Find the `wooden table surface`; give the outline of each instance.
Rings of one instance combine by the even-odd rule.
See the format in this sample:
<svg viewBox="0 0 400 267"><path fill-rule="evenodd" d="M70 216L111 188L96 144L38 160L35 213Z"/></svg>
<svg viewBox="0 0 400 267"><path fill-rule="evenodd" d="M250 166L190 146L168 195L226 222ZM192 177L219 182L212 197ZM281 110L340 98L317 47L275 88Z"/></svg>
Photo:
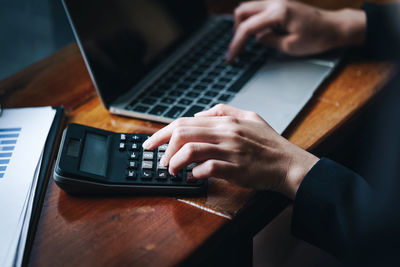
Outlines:
<svg viewBox="0 0 400 267"><path fill-rule="evenodd" d="M220 180L210 180L207 195L194 198L153 197L147 196L101 197L72 197L60 190L51 179L48 187L31 257L31 264L35 266L60 266L64 265L85 266L105 265L110 266L148 266L169 266L184 263L198 262L235 234L240 238L244 236L251 237L259 227L275 216L289 202L279 195L269 192L256 192L252 190L240 188ZM100 103L76 44L71 44L53 55L0 82L0 102L7 107L39 106L48 105L56 106L63 105L66 109L68 121L120 132L152 133L164 126L151 122L122 117L110 114ZM392 63L363 60L345 59L342 65L331 78L320 87L312 99L283 134L289 140L305 149L312 149L344 123L377 94L396 69ZM236 5L236 1L218 1L209 1L210 10L215 13L228 12ZM333 8L349 6L349 1L307 1L324 7ZM353 1L351 6L356 7L360 6L361 1Z"/></svg>

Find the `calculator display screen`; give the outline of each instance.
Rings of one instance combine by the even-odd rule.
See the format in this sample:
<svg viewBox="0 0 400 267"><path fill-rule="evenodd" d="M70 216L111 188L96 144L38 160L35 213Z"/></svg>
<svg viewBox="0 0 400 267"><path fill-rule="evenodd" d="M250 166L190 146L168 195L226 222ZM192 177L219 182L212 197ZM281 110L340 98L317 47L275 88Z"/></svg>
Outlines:
<svg viewBox="0 0 400 267"><path fill-rule="evenodd" d="M89 173L102 176L106 176L107 156L107 137L105 136L91 133L87 133L85 140L83 151L80 164L80 170Z"/></svg>

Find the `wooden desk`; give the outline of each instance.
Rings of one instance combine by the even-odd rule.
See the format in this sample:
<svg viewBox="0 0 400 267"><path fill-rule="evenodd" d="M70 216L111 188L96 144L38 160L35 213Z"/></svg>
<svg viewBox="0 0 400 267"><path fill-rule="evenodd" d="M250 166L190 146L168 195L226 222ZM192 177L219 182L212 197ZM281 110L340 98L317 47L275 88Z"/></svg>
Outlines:
<svg viewBox="0 0 400 267"><path fill-rule="evenodd" d="M59 266L63 265L84 266L106 265L111 266L167 266L180 264L203 263L209 259L216 265L222 262L229 264L238 263L244 265L251 255L251 237L290 202L278 194L267 192L256 192L252 190L240 188L219 180L210 180L207 196L194 198L150 197L72 197L62 191L50 180L31 257L31 264L35 266ZM112 115L105 110L95 92L76 44L71 44L55 54L0 82L0 102L9 107L52 105L65 105L69 122L75 122L114 131L127 132L152 133L164 125ZM321 87L311 101L295 120L284 134L290 140L304 149L311 149L337 129L378 93L394 71L393 65L386 62L355 61L350 59ZM235 1L231 1L229 6L218 1L209 1L211 11L218 12L229 10L235 5ZM324 6L331 8L343 7L344 3L337 1L325 1ZM359 6L361 1L355 1L352 6ZM320 1L308 1L317 3L321 5Z"/></svg>

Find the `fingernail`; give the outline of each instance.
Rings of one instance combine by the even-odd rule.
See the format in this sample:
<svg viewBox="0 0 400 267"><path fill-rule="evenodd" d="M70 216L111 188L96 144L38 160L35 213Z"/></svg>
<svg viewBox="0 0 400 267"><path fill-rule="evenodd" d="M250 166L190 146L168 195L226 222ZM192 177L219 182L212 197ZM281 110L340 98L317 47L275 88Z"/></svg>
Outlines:
<svg viewBox="0 0 400 267"><path fill-rule="evenodd" d="M164 166L167 166L167 163L164 155L163 155L160 160L160 164Z"/></svg>
<svg viewBox="0 0 400 267"><path fill-rule="evenodd" d="M172 169L170 168L169 167L168 171L171 175L176 176L176 173L170 170Z"/></svg>
<svg viewBox="0 0 400 267"><path fill-rule="evenodd" d="M146 149L150 147L151 141L150 143L150 139L148 139L144 141L142 145L142 147Z"/></svg>

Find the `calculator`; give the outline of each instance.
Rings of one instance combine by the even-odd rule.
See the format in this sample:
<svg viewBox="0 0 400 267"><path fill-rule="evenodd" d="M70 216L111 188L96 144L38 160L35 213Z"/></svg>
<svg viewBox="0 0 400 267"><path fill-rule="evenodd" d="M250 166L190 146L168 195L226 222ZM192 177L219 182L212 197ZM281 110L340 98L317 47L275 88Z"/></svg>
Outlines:
<svg viewBox="0 0 400 267"><path fill-rule="evenodd" d="M192 170L195 164L188 165L175 176L168 173L168 168L160 164L160 160L167 148L168 144L164 144L153 150L146 150L142 148L142 144L150 135L143 134L117 133L77 124L71 124L64 130L53 176L56 184L67 193L74 194L104 194L111 193L116 194L120 193L183 194L199 194L205 192L207 185L207 179L193 179Z"/></svg>

